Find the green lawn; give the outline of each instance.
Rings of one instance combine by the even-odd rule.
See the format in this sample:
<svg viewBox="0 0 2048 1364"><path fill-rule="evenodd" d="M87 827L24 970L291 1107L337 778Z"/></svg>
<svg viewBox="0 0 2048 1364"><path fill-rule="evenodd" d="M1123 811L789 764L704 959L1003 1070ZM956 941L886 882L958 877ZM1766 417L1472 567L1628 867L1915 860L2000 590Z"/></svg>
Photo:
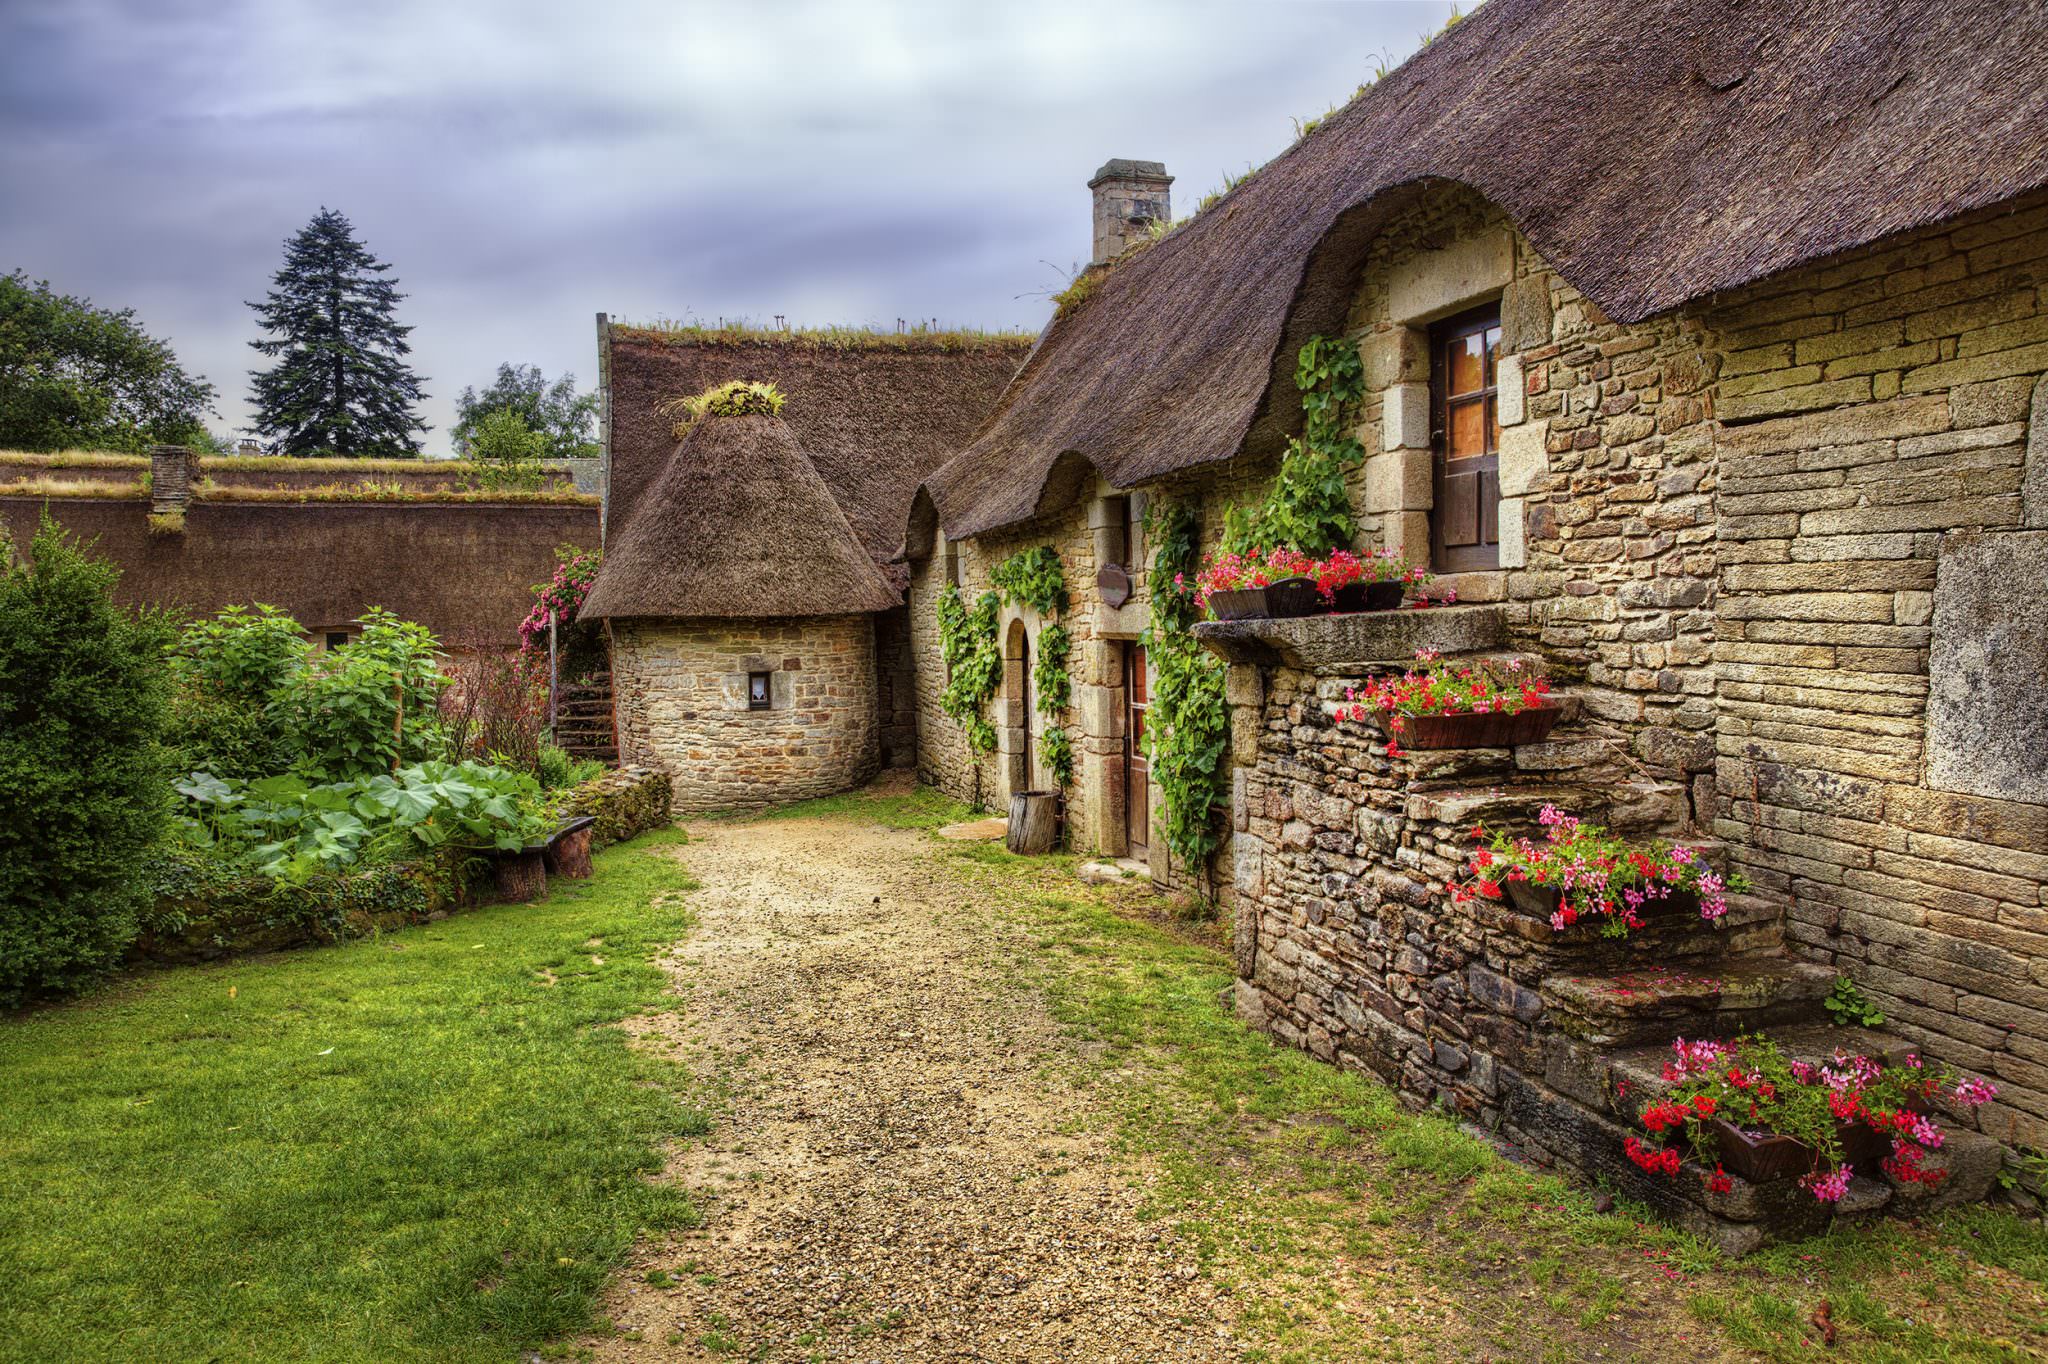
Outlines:
<svg viewBox="0 0 2048 1364"><path fill-rule="evenodd" d="M1767 1250L1739 1263L1624 1202L1602 1213L1592 1190L1512 1164L1447 1118L1406 1110L1383 1084L1274 1045L1241 1025L1220 996L1231 980L1224 925L1189 925L1146 890L1078 885L1070 857L1015 859L995 844L938 845L933 855L978 890L962 899L1018 938L1011 965L1017 983L1043 991L1081 1048L1080 1077L1100 1094L1124 1148L1158 1172L1151 1210L1192 1242L1207 1274L1232 1290L1249 1359L1269 1361L1687 1359L1845 1359L1903 1364L1934 1360L2011 1361L2048 1358L2048 1227L1992 1206L1963 1209L1920 1223L1893 1221ZM1830 1350L1814 1317L1824 1301L1838 1333Z"/></svg>
<svg viewBox="0 0 2048 1364"><path fill-rule="evenodd" d="M599 854L596 880L556 883L545 904L490 907L352 945L136 977L84 1002L0 1020L0 1360L509 1360L517 1349L589 1325L595 1291L640 1229L687 1224L695 1215L682 1193L652 1183L664 1142L704 1130L676 1066L634 1052L611 1023L658 1001L666 982L651 956L686 933L686 878L669 831Z"/></svg>

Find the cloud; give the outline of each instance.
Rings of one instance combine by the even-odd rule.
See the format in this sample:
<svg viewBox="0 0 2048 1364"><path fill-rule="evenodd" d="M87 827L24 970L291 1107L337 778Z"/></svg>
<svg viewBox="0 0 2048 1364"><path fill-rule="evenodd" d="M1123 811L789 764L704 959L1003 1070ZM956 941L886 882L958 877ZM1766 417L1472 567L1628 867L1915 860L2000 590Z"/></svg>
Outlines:
<svg viewBox="0 0 2048 1364"><path fill-rule="evenodd" d="M138 313L221 388L223 425L244 424L254 318L241 303L260 296L288 238L323 204L342 209L402 285L417 367L428 379L429 450L442 448L455 394L509 359L594 379L594 314L893 324L898 316L995 327L1040 325L1051 293L1088 251L1088 174L1111 155L1165 160L1183 210L1230 171L1268 159L1291 139L1291 120L1345 99L1381 57L1405 55L1450 12L1445 3L850 3L327 3L179 0L18 0L0 14L0 264Z"/></svg>

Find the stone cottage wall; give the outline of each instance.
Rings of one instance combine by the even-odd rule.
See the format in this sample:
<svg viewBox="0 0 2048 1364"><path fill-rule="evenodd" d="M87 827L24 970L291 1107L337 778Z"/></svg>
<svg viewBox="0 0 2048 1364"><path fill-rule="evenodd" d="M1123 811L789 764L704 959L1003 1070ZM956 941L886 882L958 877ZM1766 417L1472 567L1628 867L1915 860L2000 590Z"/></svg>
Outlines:
<svg viewBox="0 0 2048 1364"><path fill-rule="evenodd" d="M1121 607L1108 606L1097 583L1104 545L1123 537L1113 526L1128 497L1196 500L1203 541L1211 547L1220 538L1224 509L1262 496L1271 466L1246 460L1128 491L1096 483L1065 508L1017 528L936 547L931 558L914 564L909 597L917 692L918 763L921 779L962 800L1000 807L1025 769L1019 755L1022 730L1009 706L1008 680L989 711L1000 735L997 752L976 758L957 725L938 705L946 681L936 625L936 602L956 564L963 595L970 603L988 588L993 567L1012 554L1046 544L1059 549L1071 604L1062 621L1073 641L1067 667L1074 687L1064 722L1075 751L1075 778L1066 791L1070 847L1095 854L1125 851L1122 760L1126 704L1118 645L1139 638L1149 624L1149 546L1135 529L1126 550L1132 593ZM1012 621L1025 622L1035 660L1042 622L1034 612L1006 605L1000 616L999 639L1007 640ZM1185 870L1171 868L1163 839L1155 830L1150 844L1154 880L1170 886L1186 880ZM1033 787L1051 784L1033 743L1027 778ZM1227 895L1227 869L1209 878ZM1049 720L1034 714L1031 733L1041 734Z"/></svg>
<svg viewBox="0 0 2048 1364"><path fill-rule="evenodd" d="M1720 833L1753 877L1790 901L1790 933L1808 953L1849 973L1882 1007L1894 1032L2000 1083L2000 1102L1985 1113L1985 1130L2036 1149L2048 1147L2048 654L2048 532L2048 489L2048 204L2041 199L1866 250L1730 297L1702 315L1706 343L1725 356L1714 396L1721 472L1715 657Z"/></svg>
<svg viewBox="0 0 2048 1364"><path fill-rule="evenodd" d="M873 617L858 615L778 620L613 621L612 656L622 762L661 766L674 776L674 807L681 812L760 806L838 793L870 780L879 767L877 675ZM771 709L748 709L748 678L754 671L771 673Z"/></svg>
<svg viewBox="0 0 2048 1364"><path fill-rule="evenodd" d="M1664 319L1627 328L1610 321L1545 262L1499 211L1463 190L1445 190L1392 218L1367 256L1372 263L1354 301L1349 325L1365 363L1368 392L1357 434L1369 457L1352 484L1364 542L1391 546L1427 562L1431 489L1428 323L1494 298L1502 305L1500 571L1445 575L1461 602L1503 602L1516 644L1543 652L1554 674L1573 683L1591 715L1620 727L1621 740L1649 773L1688 785L1699 822L1711 820L1713 746L1714 467L1709 405L1703 396L1719 357L1702 346L1699 324Z"/></svg>

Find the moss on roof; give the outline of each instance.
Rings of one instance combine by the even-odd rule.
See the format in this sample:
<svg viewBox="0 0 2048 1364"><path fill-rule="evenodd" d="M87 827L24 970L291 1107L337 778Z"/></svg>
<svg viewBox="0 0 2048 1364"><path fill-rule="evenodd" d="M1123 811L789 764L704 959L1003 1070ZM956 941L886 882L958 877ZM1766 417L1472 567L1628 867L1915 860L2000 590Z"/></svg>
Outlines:
<svg viewBox="0 0 2048 1364"><path fill-rule="evenodd" d="M647 342L663 342L680 346L769 347L800 350L890 350L924 352L997 351L1028 351L1036 339L1036 332L935 327L921 322L896 332L846 326L798 327L760 327L742 320L710 326L663 319L649 324L612 323L614 339Z"/></svg>

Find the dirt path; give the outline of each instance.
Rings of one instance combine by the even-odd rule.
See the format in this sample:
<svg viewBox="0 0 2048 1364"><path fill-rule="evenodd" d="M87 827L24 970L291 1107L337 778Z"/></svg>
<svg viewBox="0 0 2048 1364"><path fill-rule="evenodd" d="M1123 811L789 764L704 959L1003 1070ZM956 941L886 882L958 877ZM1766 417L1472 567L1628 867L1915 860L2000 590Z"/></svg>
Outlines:
<svg viewBox="0 0 2048 1364"><path fill-rule="evenodd" d="M667 963L680 999L676 1012L635 1021L642 1045L673 1049L697 1074L725 1085L728 1101L708 1139L684 1144L669 1167L707 1213L702 1229L642 1246L605 1300L619 1333L582 1342L600 1360L1234 1360L1224 1306L1165 1227L1136 1218L1146 1172L1112 1157L1106 1123L1062 1077L1072 1051L1038 1001L1002 984L994 943L925 852L922 834L805 819L696 826L685 860L704 887L691 896L700 922ZM649 1283L650 1270L677 1276L674 1284Z"/></svg>

